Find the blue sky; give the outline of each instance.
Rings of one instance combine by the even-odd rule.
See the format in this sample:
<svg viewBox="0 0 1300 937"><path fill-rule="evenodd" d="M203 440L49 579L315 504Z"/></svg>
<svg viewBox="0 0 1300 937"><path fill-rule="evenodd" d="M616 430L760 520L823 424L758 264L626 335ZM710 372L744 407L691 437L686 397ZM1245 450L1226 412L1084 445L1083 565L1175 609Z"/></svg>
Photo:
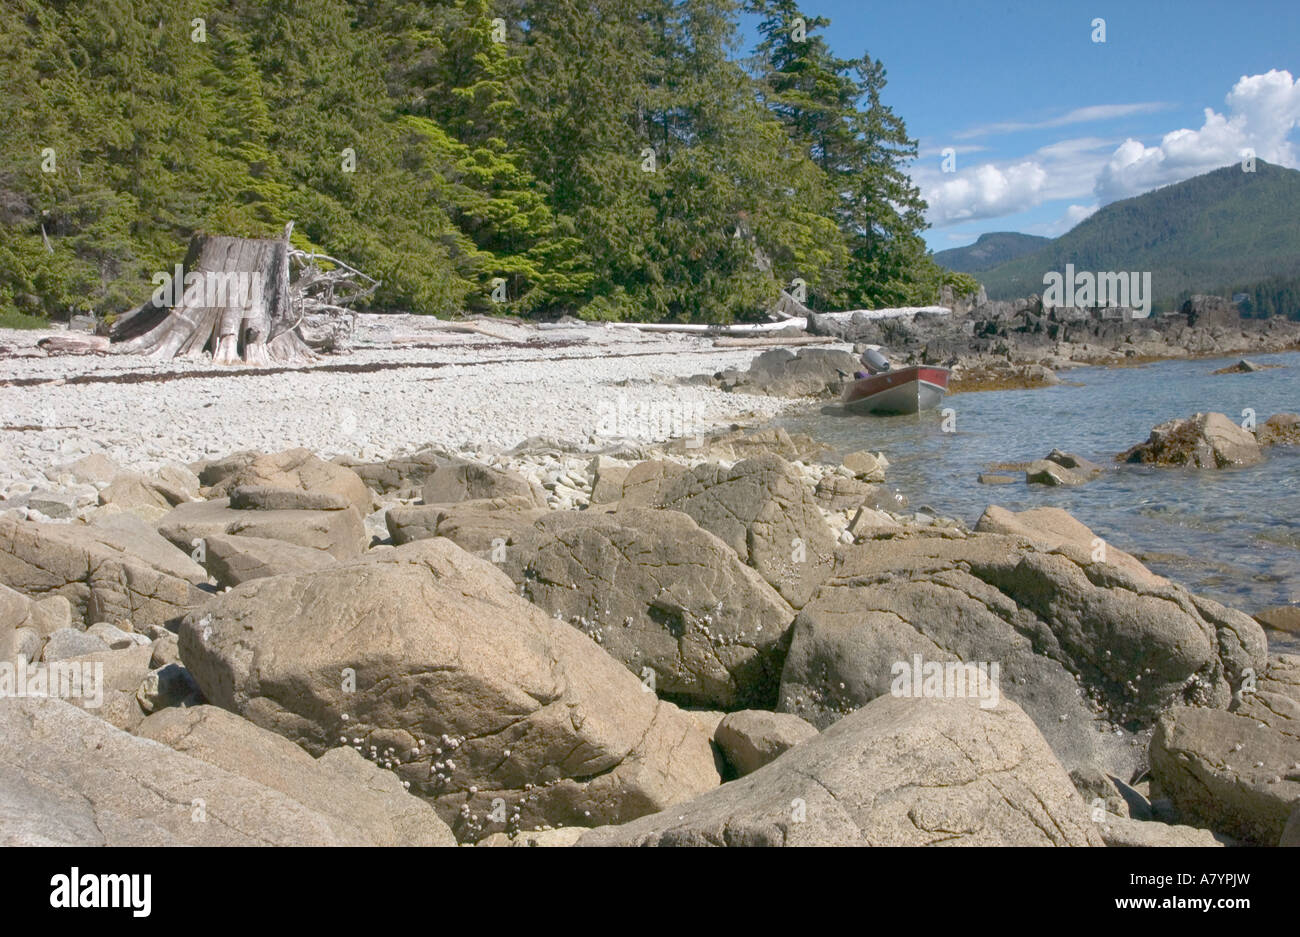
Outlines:
<svg viewBox="0 0 1300 937"><path fill-rule="evenodd" d="M837 54L849 58L865 51L885 64L888 80L885 97L920 143L920 157L910 170L932 207L927 242L934 251L971 243L981 232L1011 230L1055 237L1103 205L1240 160L1239 152L1248 145L1267 160L1300 169L1300 0L1206 0L1105 2L1066 0L982 3L969 0L803 0L803 10L832 19L825 36ZM944 147L956 150L956 172L942 172ZM1092 41L1094 18L1105 19L1105 43Z"/></svg>

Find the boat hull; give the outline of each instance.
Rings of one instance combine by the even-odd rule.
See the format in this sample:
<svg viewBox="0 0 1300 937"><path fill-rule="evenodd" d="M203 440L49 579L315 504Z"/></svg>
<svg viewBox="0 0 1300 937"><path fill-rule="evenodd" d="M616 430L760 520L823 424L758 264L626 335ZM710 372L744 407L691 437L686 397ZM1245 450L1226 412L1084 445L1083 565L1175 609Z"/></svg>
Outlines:
<svg viewBox="0 0 1300 937"><path fill-rule="evenodd" d="M855 381L846 387L843 397L844 409L857 413L890 414L907 414L937 407L947 391L950 370L946 368L923 365L894 370Z"/></svg>

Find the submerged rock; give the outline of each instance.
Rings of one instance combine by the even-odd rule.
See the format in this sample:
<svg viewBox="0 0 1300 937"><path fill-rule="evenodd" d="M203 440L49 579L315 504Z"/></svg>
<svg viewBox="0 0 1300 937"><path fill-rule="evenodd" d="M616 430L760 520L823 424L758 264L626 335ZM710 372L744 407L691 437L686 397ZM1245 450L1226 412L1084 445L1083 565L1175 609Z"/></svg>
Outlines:
<svg viewBox="0 0 1300 937"><path fill-rule="evenodd" d="M1178 465L1199 468L1221 468L1234 465L1252 465L1263 458L1256 437L1221 413L1195 413L1191 418L1169 420L1153 428L1147 442L1137 445L1116 457L1116 461L1165 466Z"/></svg>

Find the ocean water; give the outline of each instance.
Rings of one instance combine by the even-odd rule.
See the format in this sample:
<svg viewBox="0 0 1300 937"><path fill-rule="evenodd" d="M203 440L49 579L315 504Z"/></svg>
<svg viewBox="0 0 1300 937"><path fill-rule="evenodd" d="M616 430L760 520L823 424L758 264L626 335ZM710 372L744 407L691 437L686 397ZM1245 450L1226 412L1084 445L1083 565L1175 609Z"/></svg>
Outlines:
<svg viewBox="0 0 1300 937"><path fill-rule="evenodd" d="M791 431L804 432L834 447L834 458L857 449L882 450L890 462L887 484L908 496L911 510L925 506L973 524L989 503L1016 510L1039 506L1062 507L1114 545L1139 556L1153 571L1245 612L1300 601L1300 447L1274 447L1260 465L1214 471L1117 465L1115 455L1146 439L1154 424L1200 411L1221 411L1240 423L1249 408L1260 423L1276 412L1300 412L1300 353L1251 356L1251 361L1283 367L1242 375L1211 375L1235 358L1160 362L1133 368L1085 368L1061 373L1063 384L1045 389L964 394L947 398L941 406L955 410L955 432L943 432L941 411L890 417L846 416L825 405L785 415L775 422ZM1022 472L1006 471L1020 480L1011 485L981 485L976 477L994 462L1025 462L1044 457L1054 446L1114 469L1086 485L1067 489L1024 484ZM1274 650L1300 653L1300 636L1268 632Z"/></svg>

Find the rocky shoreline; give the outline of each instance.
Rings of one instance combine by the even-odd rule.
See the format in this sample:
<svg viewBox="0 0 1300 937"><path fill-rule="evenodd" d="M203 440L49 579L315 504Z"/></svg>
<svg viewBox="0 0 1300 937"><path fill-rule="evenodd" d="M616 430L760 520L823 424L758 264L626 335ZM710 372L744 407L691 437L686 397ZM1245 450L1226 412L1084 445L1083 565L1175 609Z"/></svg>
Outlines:
<svg viewBox="0 0 1300 937"><path fill-rule="evenodd" d="M64 384L69 365L32 354L1 393L21 405L7 431L0 522L0 736L7 776L0 842L11 844L730 845L1270 845L1300 842L1300 657L1270 652L1261 622L1287 627L1288 608L1257 620L1161 577L1060 509L986 510L973 527L908 501L890 486L887 454L860 450L830 462L823 443L779 428L744 428L798 399L834 396L854 355L835 347L763 352L704 349L699 341L575 329L540 377L518 374L543 350L537 334L475 335L401 356L392 332L376 342L353 386L328 371L285 386L283 376L206 376L202 368L77 359L82 376L162 376L179 400L155 386L138 391L182 427L176 435L104 440L63 395L97 386L121 408L139 383ZM355 424L335 448L264 445L278 434L243 432L231 396L274 392L300 428L311 422L294 393L329 414L313 383L372 392L435 378L458 397L435 424L482 434L487 444L357 444ZM1250 434L1218 414L1163 424L1124 457L1147 464L1227 466L1300 441L1295 415L1278 415ZM1103 468L1058 451L1019 469L1042 484L1084 484ZM101 674L97 695L30 692L57 673ZM502 446L512 427L546 425L508 407L526 405L560 414L554 432ZM353 422L386 408L416 418L439 397L357 405ZM628 393L622 411L581 397L596 386ZM314 432L335 440L345 428L317 415ZM216 431L191 421L194 407L215 410ZM1052 367L1008 355L1008 368Z"/></svg>
<svg viewBox="0 0 1300 937"><path fill-rule="evenodd" d="M21 781L0 835L8 843L717 844L1274 844L1295 839L1300 793L1300 659L1270 653L1258 622L1156 575L1059 509L987 510L974 529L891 502L884 455L854 452L839 465L813 463L818 443L777 430L725 433L589 456L536 439L487 464L435 449L377 461L247 451L144 475L92 456L65 467L99 502L62 520L0 519L0 657L25 667L102 665L102 703L27 696L0 700L7 769ZM212 824L190 823L190 801L200 789ZM899 674L915 666L916 684L900 693ZM342 815L335 804L359 798L367 807Z"/></svg>

